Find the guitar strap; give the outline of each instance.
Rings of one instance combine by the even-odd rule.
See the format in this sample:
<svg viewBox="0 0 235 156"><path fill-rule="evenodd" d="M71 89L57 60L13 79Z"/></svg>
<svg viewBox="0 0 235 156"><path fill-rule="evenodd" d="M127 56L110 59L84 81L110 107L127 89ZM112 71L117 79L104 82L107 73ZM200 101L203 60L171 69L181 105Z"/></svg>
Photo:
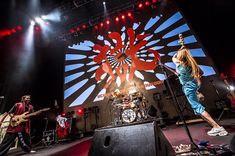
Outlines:
<svg viewBox="0 0 235 156"><path fill-rule="evenodd" d="M14 108L15 110L16 105L14 104L11 109L7 112L8 114L13 113Z"/></svg>
<svg viewBox="0 0 235 156"><path fill-rule="evenodd" d="M4 113L5 114L2 118L0 122L0 127L2 124L2 123L8 115L8 114L12 113L13 109L14 111L15 105L12 106L12 107L6 114Z"/></svg>
<svg viewBox="0 0 235 156"><path fill-rule="evenodd" d="M26 107L26 104L24 104L24 112L25 112L29 111L29 107L30 106Z"/></svg>

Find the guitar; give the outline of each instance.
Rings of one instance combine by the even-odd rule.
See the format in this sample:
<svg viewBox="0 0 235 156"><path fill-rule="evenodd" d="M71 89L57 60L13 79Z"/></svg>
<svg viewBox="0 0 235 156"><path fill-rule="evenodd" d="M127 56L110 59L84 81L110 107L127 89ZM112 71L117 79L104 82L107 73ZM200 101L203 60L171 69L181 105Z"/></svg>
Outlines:
<svg viewBox="0 0 235 156"><path fill-rule="evenodd" d="M5 114L0 115L0 145L3 140L7 130L8 126L9 126L11 117L10 116L8 113L3 113Z"/></svg>
<svg viewBox="0 0 235 156"><path fill-rule="evenodd" d="M10 122L10 124L12 127L16 127L17 126L23 122L27 122L29 117L37 115L41 113L42 112L50 110L50 108L45 108L40 110L29 114L29 112L26 112L20 115L15 115Z"/></svg>
<svg viewBox="0 0 235 156"><path fill-rule="evenodd" d="M220 77L224 82L227 87L228 92L229 90L229 95L228 93L227 98L230 100L231 106L234 110L235 108L235 92L232 88L231 90L231 85L229 84L227 80L227 76L226 76L223 74L221 74Z"/></svg>

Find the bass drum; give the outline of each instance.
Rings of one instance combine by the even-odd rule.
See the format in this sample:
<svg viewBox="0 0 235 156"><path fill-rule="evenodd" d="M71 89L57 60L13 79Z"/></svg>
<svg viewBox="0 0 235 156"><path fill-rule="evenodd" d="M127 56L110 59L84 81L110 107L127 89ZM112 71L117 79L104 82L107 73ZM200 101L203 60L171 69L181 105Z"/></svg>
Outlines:
<svg viewBox="0 0 235 156"><path fill-rule="evenodd" d="M135 121L137 117L136 113L133 109L127 108L129 109L125 109L123 110L121 115L123 122L128 123L134 122Z"/></svg>

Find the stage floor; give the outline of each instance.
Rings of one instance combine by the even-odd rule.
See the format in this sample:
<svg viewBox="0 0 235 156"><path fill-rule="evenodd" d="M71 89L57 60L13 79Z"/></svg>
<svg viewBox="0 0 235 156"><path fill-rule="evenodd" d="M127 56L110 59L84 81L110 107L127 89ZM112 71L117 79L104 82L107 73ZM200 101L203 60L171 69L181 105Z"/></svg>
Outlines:
<svg viewBox="0 0 235 156"><path fill-rule="evenodd" d="M38 152L31 154L25 154L20 148L9 151L8 155L11 156L25 155L29 156L30 155L34 156L38 155L42 156L87 156L91 143L91 141L92 137L86 137L88 138L84 138L71 142L63 143L59 143L49 147L38 147L34 149ZM212 137L208 136L206 132L211 129L207 123L205 122L190 124L188 124L189 129L192 137L195 143L197 144L201 141L209 141L209 144L216 145L221 145L230 144L231 140L235 134L235 118L230 118L232 119L225 119L220 121L220 125L221 125L229 132L229 136L218 137L220 136ZM178 126L174 124L174 125L167 126L166 128L162 128L162 130L164 134L171 144L173 146L178 146L181 144L190 144L190 141L188 136L184 128L182 125Z"/></svg>

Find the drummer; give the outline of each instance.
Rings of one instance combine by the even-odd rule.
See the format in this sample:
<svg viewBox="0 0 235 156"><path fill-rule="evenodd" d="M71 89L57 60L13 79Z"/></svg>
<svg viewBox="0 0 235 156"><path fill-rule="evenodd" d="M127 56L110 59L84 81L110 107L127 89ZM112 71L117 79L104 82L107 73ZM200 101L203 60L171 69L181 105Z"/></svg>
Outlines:
<svg viewBox="0 0 235 156"><path fill-rule="evenodd" d="M122 95L119 89L117 89L113 92L112 93L112 98L113 100L112 105L116 106L122 104L123 100L122 102Z"/></svg>
<svg viewBox="0 0 235 156"><path fill-rule="evenodd" d="M131 105L130 101L131 103L130 98L126 93L123 97L123 109L130 107L130 103Z"/></svg>

